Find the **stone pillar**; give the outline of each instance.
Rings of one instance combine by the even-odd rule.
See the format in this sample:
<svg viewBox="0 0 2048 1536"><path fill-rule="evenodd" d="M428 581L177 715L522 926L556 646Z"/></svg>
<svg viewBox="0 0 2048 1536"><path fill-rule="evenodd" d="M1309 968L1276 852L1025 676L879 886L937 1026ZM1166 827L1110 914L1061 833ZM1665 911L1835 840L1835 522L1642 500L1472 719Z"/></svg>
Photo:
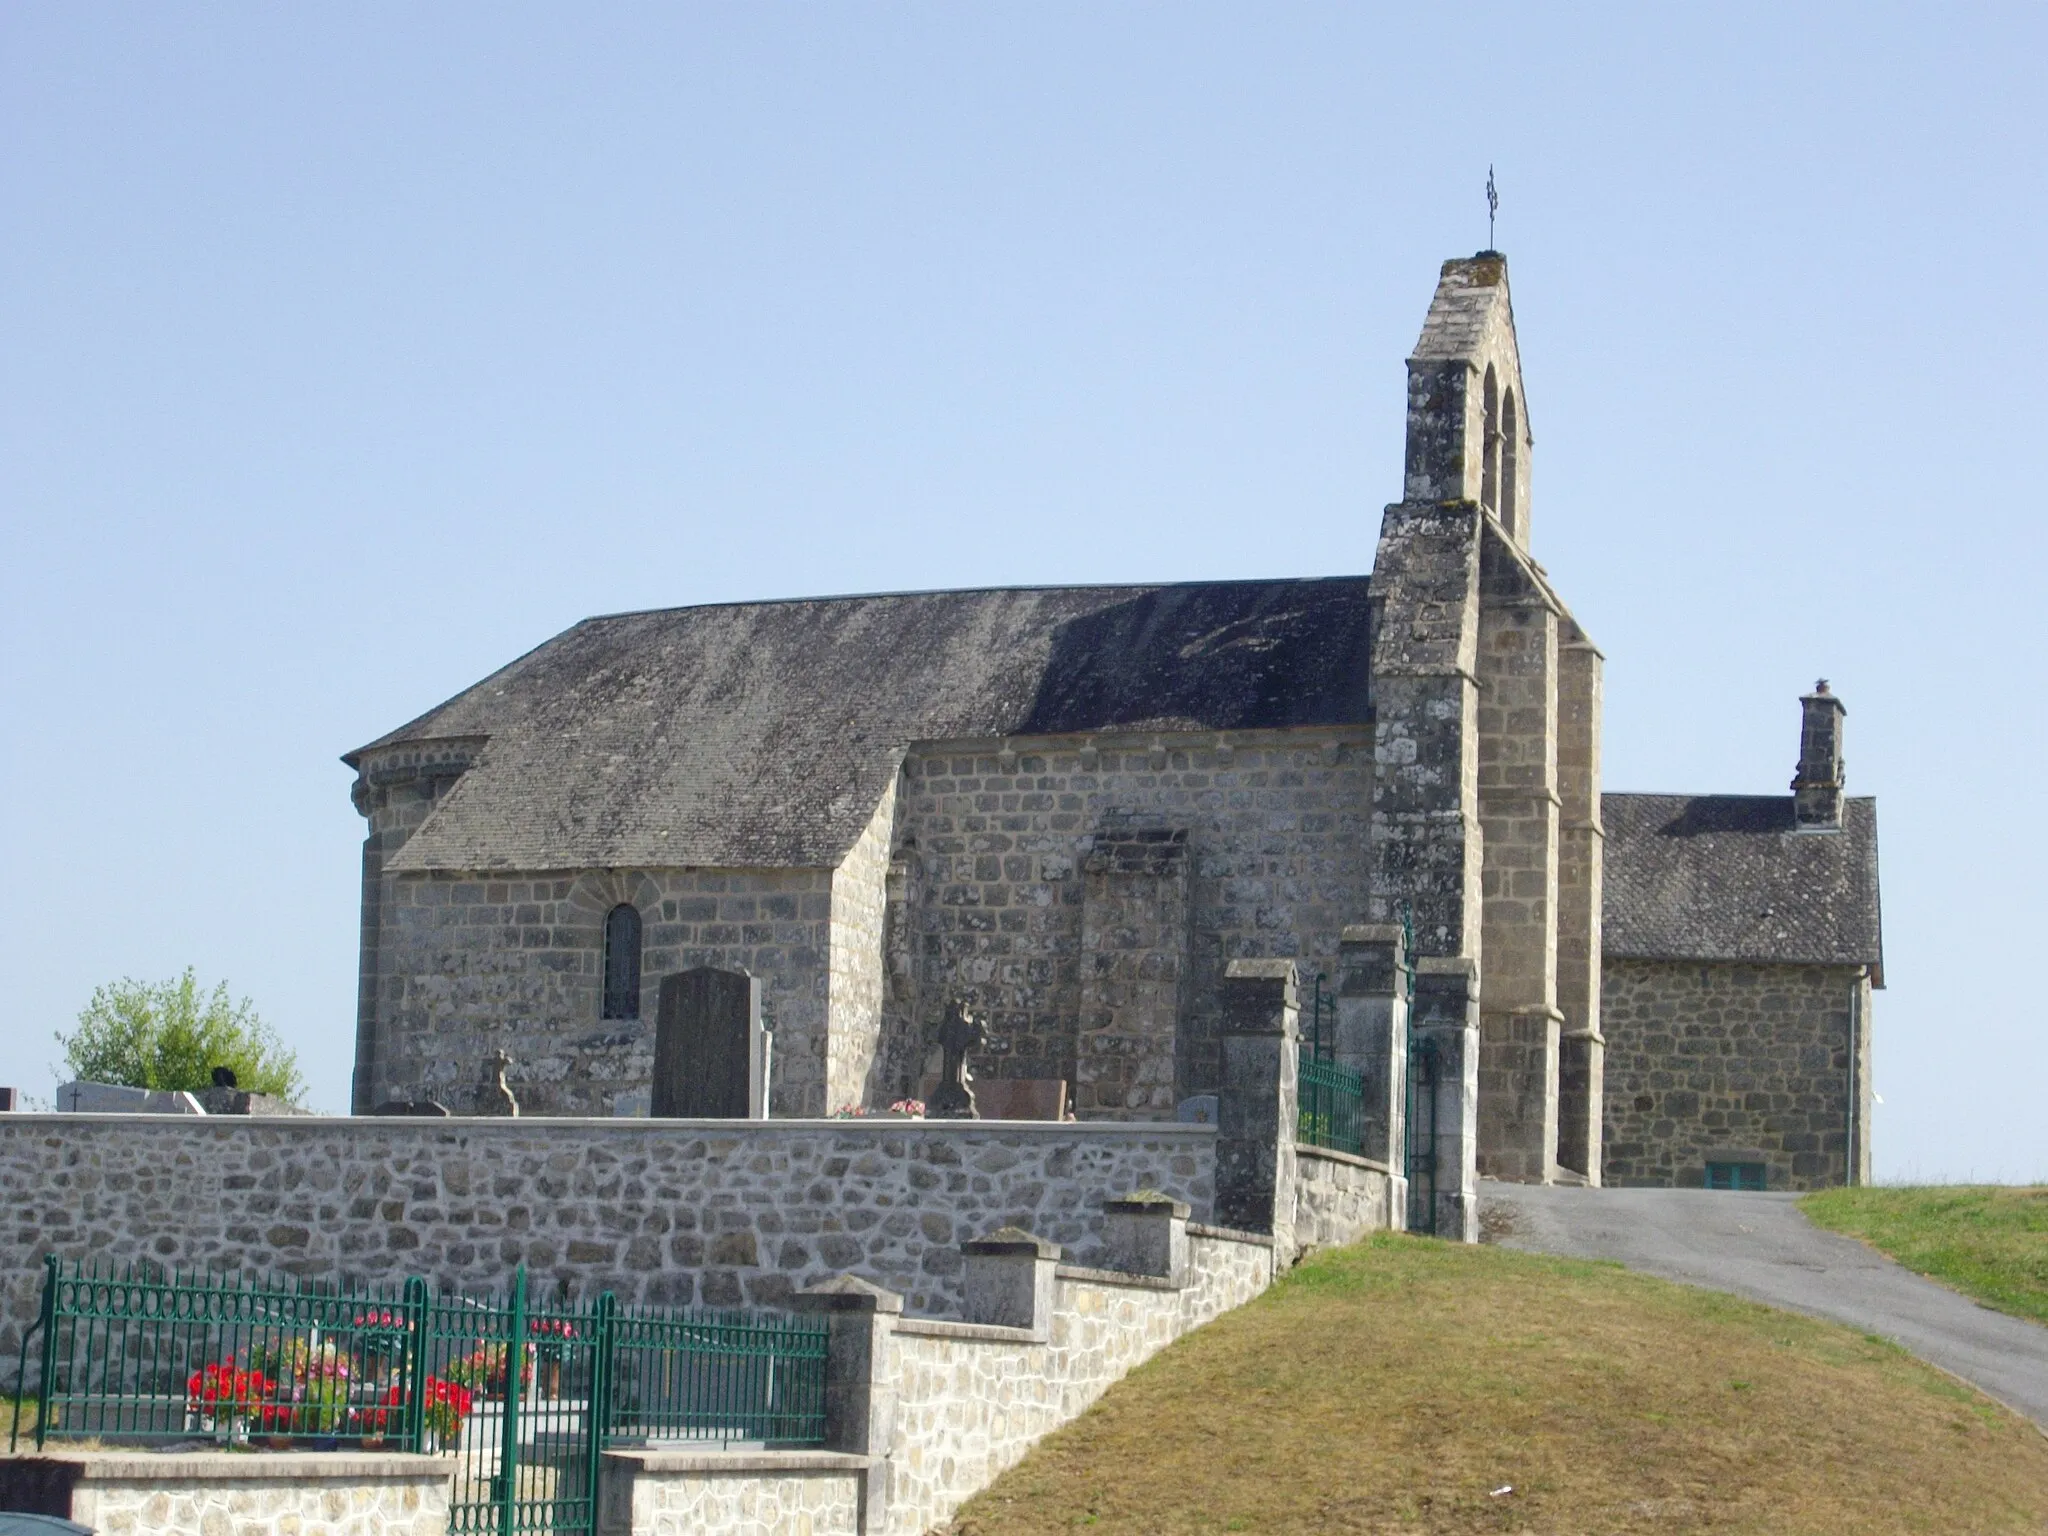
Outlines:
<svg viewBox="0 0 2048 1536"><path fill-rule="evenodd" d="M1604 838L1599 787L1602 716L1602 656L1575 624L1568 621L1559 648L1558 778L1560 802L1558 957L1558 1007L1562 1015L1559 1065L1558 1164L1597 1188L1601 1182L1605 1044L1601 1026L1601 925L1603 896Z"/></svg>
<svg viewBox="0 0 2048 1536"><path fill-rule="evenodd" d="M886 1531L889 1487L889 1455L893 1444L897 1386L890 1368L888 1343L903 1306L902 1296L852 1276L843 1275L796 1293L790 1303L795 1310L825 1313L828 1327L825 1442L828 1449L875 1458L862 1476L858 1528L861 1533Z"/></svg>
<svg viewBox="0 0 2048 1536"><path fill-rule="evenodd" d="M1417 961L1416 991L1411 1027L1422 1065L1432 1069L1416 1086L1414 1123L1410 1125L1409 1145L1412 1150L1409 1166L1410 1227L1456 1241L1475 1242L1478 1236L1476 1181L1479 1090L1479 1003L1477 966L1465 957L1425 957Z"/></svg>
<svg viewBox="0 0 2048 1536"><path fill-rule="evenodd" d="M1298 973L1293 960L1239 960L1228 963L1222 991L1221 1041L1223 1064L1216 1163L1216 1211L1220 1225L1273 1235L1277 1243L1291 1245L1295 1211L1295 1149L1298 1130ZM1276 1249L1276 1261L1284 1265L1292 1256Z"/></svg>
<svg viewBox="0 0 2048 1536"><path fill-rule="evenodd" d="M1360 1132L1364 1155L1398 1172L1404 1164L1405 1106L1409 1026L1406 986L1407 957L1402 929L1396 925L1357 925L1342 930L1339 957L1335 1059L1338 1065L1360 1073L1364 1081L1364 1106ZM1395 1227L1403 1223L1406 1203L1397 1189L1391 1201Z"/></svg>
<svg viewBox="0 0 2048 1536"><path fill-rule="evenodd" d="M1561 1013L1557 1005L1557 955L1559 907L1558 674L1560 609L1517 550L1490 531L1483 550L1478 654L1479 792L1484 845L1479 1160L1480 1172L1507 1180L1548 1183L1554 1174L1558 1133L1558 1072Z"/></svg>
<svg viewBox="0 0 2048 1536"><path fill-rule="evenodd" d="M1129 1198L1105 1201L1104 1265L1120 1272L1163 1278L1178 1286L1187 1282L1189 1259L1187 1228L1190 1206L1167 1198L1150 1199Z"/></svg>
<svg viewBox="0 0 2048 1536"><path fill-rule="evenodd" d="M1474 504L1402 505L1386 508L1372 576L1373 631L1374 775L1368 917L1375 922L1393 922L1404 902L1412 909L1416 951L1428 955L1476 954L1480 940L1481 858L1477 768L1478 676L1474 670L1477 639L1479 550L1482 514Z"/></svg>
<svg viewBox="0 0 2048 1536"><path fill-rule="evenodd" d="M1086 1119L1106 1115L1122 1119L1172 1119L1176 1103L1176 1054L1182 1008L1182 986L1189 969L1190 918L1187 831L1159 829L1099 833L1084 866L1080 1014L1075 1073L1076 1111Z"/></svg>
<svg viewBox="0 0 2048 1536"><path fill-rule="evenodd" d="M1014 1226L1006 1226L961 1245L964 1262L964 1319L973 1323L1030 1330L1040 1340L1049 1338L1060 1246Z"/></svg>

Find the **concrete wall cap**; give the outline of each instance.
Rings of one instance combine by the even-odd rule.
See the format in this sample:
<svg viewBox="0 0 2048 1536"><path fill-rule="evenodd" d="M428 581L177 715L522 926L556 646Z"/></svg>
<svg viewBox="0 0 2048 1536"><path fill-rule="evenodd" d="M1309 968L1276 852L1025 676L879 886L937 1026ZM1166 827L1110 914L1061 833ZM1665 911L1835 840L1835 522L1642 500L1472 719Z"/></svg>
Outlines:
<svg viewBox="0 0 2048 1536"><path fill-rule="evenodd" d="M604 1451L605 1462L644 1475L696 1474L726 1476L819 1472L852 1474L873 1466L874 1457L849 1453L814 1450L733 1452L688 1450L617 1448Z"/></svg>
<svg viewBox="0 0 2048 1536"><path fill-rule="evenodd" d="M1399 925L1387 924L1346 925L1341 931L1340 944L1401 943L1405 932Z"/></svg>
<svg viewBox="0 0 2048 1536"><path fill-rule="evenodd" d="M1133 1196L1103 1201L1104 1212L1123 1215L1157 1216L1185 1220L1191 1215L1191 1207L1186 1203L1164 1197L1143 1197Z"/></svg>
<svg viewBox="0 0 2048 1536"><path fill-rule="evenodd" d="M1419 975L1454 975L1476 980L1479 973L1478 961L1470 956L1426 957L1417 958L1416 968Z"/></svg>
<svg viewBox="0 0 2048 1536"><path fill-rule="evenodd" d="M1228 962L1225 974L1227 979L1292 980L1296 977L1296 963L1290 959L1240 959Z"/></svg>
<svg viewBox="0 0 2048 1536"><path fill-rule="evenodd" d="M1016 1226L1003 1226L981 1237L960 1244L963 1254L978 1256L1029 1253L1039 1258L1057 1260L1062 1250L1060 1245L1041 1238Z"/></svg>
<svg viewBox="0 0 2048 1536"><path fill-rule="evenodd" d="M853 1275L841 1275L796 1292L791 1298L791 1306L799 1310L822 1311L865 1311L900 1315L903 1309L903 1296Z"/></svg>
<svg viewBox="0 0 2048 1536"><path fill-rule="evenodd" d="M78 1482L138 1482L149 1485L169 1482L278 1483L379 1480L408 1481L445 1481L449 1474L449 1461L437 1456L403 1452L234 1452L212 1449L69 1451L46 1450L9 1459L9 1466L63 1468Z"/></svg>

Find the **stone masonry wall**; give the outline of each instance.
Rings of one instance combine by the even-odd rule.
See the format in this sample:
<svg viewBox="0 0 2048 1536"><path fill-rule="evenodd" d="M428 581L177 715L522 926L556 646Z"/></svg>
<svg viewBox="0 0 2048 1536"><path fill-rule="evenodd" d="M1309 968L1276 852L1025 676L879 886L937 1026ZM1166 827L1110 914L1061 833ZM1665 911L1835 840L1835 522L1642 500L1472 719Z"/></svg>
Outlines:
<svg viewBox="0 0 2048 1536"><path fill-rule="evenodd" d="M1851 1003L1861 976L1859 968L1696 963L1608 958L1603 967L1602 1011L1605 1036L1605 1184L1701 1187L1706 1161L1763 1161L1769 1189L1804 1190L1843 1184L1848 1143Z"/></svg>
<svg viewBox="0 0 2048 1536"><path fill-rule="evenodd" d="M1300 1256L1317 1249L1349 1243L1372 1231L1403 1228L1406 1224L1406 1180L1365 1159L1324 1148L1298 1144L1295 1202L1294 1250Z"/></svg>
<svg viewBox="0 0 2048 1536"><path fill-rule="evenodd" d="M1479 1172L1503 1179L1548 1183L1554 1171L1558 1136L1559 1011L1557 982L1559 894L1558 694L1560 617L1557 606L1510 544L1489 527L1483 550L1478 670L1483 683L1478 709L1480 801L1483 837L1482 1035L1479 1074Z"/></svg>
<svg viewBox="0 0 2048 1536"><path fill-rule="evenodd" d="M1014 1464L1045 1434L1076 1417L1129 1371L1186 1332L1260 1294L1274 1279L1272 1248L1260 1242L1190 1231L1188 1280L1184 1286L1060 1267L1048 1342L1020 1340L1017 1330L905 1321L891 1334L890 1363L897 1395L890 1467L887 1530L895 1536L918 1536L949 1518L961 1504Z"/></svg>
<svg viewBox="0 0 2048 1536"><path fill-rule="evenodd" d="M445 1536L450 1514L449 1464L436 1458L389 1454L245 1454L206 1452L170 1456L129 1452L54 1452L50 1454L0 1459L0 1509L62 1514L106 1536L413 1536Z"/></svg>
<svg viewBox="0 0 2048 1536"><path fill-rule="evenodd" d="M264 1119L14 1114L0 1117L0 1355L11 1362L36 1308L44 1253L388 1281L418 1272L440 1287L489 1291L506 1285L516 1264L585 1293L612 1288L624 1303L778 1305L795 1289L848 1271L903 1293L912 1311L958 1313L963 1240L1015 1223L1086 1256L1100 1239L1102 1200L1151 1188L1209 1213L1214 1193L1214 1128L1176 1125L1023 1125L1000 1122L771 1122Z"/></svg>
<svg viewBox="0 0 2048 1536"><path fill-rule="evenodd" d="M395 748L365 763L352 792L353 803L369 822L362 853L357 1049L352 1082L352 1106L356 1112L367 1112L378 1101L379 1053L383 1034L378 1022L382 988L380 941L391 882L383 873L385 861L398 851L430 814L442 792L468 768L484 743L478 737Z"/></svg>
<svg viewBox="0 0 2048 1536"><path fill-rule="evenodd" d="M873 1105L868 1086L875 1066L883 1015L884 987L883 944L893 826L898 797L894 781L863 832L831 877L830 977L824 1103L805 1112L830 1113L849 1106Z"/></svg>
<svg viewBox="0 0 2048 1536"><path fill-rule="evenodd" d="M1215 1088L1220 1070L1216 1007L1224 966L1232 959L1296 958L1307 976L1335 970L1342 928L1364 918L1373 772L1371 742L1364 729L1333 729L1057 739L922 746L906 761L899 824L918 852L918 908L906 916L918 974L902 993L917 1000L916 1030L928 1038L950 996L974 990L987 1010L992 1044L977 1060L981 1076L1078 1079L1076 1022L1082 1011L1084 865L1098 835L1186 830L1189 945L1177 1097ZM890 1060L922 1064L922 1048L892 1050ZM886 1085L891 1094L917 1086L905 1081Z"/></svg>
<svg viewBox="0 0 2048 1536"><path fill-rule="evenodd" d="M829 1454L639 1453L611 1453L601 1487L600 1536L854 1536L859 1536L860 1475L836 1463L859 1460Z"/></svg>
<svg viewBox="0 0 2048 1536"><path fill-rule="evenodd" d="M1188 862L1184 831L1157 830L1126 835L1100 834L1084 865L1079 1035L1074 1089L1077 1109L1141 1119L1172 1119L1177 1101L1175 1089L1181 1077L1179 1029L1188 964Z"/></svg>
<svg viewBox="0 0 2048 1536"><path fill-rule="evenodd" d="M1558 1163L1600 1183L1605 1054L1601 1026L1601 918L1604 893L1604 840L1600 800L1602 657L1575 624L1567 622L1561 630L1559 652L1559 908L1557 942L1557 1006L1562 1015L1559 1063Z"/></svg>
<svg viewBox="0 0 2048 1536"><path fill-rule="evenodd" d="M775 1028L772 1106L781 1115L826 1113L825 1023L829 998L835 876L829 870L647 870L532 877L411 875L384 879L377 955L379 1028L372 1100L434 1098L462 1114L476 1108L484 1061L499 1047L513 1055L510 1081L526 1114L609 1115L621 1096L643 1095L651 1079L657 992L663 976L700 964L747 971L764 979L763 1011ZM637 1020L601 1020L604 918L620 902L634 903L643 915L642 998Z"/></svg>

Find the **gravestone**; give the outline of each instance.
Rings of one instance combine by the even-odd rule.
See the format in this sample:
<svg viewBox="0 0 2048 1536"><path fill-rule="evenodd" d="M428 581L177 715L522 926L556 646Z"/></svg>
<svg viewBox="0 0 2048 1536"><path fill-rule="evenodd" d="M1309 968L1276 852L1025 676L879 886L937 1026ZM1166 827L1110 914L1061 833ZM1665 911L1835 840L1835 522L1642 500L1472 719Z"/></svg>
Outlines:
<svg viewBox="0 0 2048 1536"><path fill-rule="evenodd" d="M650 1113L657 1118L765 1118L768 1041L761 1020L761 982L747 973L702 966L666 977L660 986Z"/></svg>
<svg viewBox="0 0 2048 1536"><path fill-rule="evenodd" d="M1067 1082L1062 1079L1019 1079L976 1079L972 1085L972 1095L981 1119L1063 1122L1067 1115Z"/></svg>

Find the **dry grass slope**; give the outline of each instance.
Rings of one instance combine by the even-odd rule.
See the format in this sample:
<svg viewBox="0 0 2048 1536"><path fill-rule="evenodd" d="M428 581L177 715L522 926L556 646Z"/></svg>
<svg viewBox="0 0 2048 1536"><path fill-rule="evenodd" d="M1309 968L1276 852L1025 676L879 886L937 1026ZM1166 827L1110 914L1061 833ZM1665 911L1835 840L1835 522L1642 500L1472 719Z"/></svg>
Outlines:
<svg viewBox="0 0 2048 1536"><path fill-rule="evenodd" d="M1029 1536L1057 1532L1477 1533L1755 1533L2036 1532L2048 1527L2048 1440L2029 1424L1887 1344L1832 1325L1605 1266L1391 1235L1312 1259L1262 1299L1183 1340L1139 1370L969 1505L952 1527L961 1536Z"/></svg>

